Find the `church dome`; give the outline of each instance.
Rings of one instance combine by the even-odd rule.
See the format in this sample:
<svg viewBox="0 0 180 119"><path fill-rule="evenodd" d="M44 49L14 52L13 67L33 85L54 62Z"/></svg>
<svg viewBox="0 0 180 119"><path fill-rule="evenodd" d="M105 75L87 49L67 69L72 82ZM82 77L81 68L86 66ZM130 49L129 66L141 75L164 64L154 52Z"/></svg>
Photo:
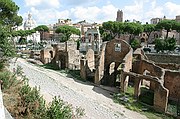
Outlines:
<svg viewBox="0 0 180 119"><path fill-rule="evenodd" d="M36 27L36 23L32 18L32 16L29 12L28 17L28 18L24 23L24 29L26 30L30 30Z"/></svg>

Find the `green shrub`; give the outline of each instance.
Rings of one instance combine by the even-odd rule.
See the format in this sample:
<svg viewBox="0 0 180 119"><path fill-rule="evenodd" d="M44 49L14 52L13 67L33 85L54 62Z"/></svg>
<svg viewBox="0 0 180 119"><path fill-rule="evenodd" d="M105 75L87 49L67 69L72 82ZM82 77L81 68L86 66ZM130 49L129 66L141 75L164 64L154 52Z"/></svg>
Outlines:
<svg viewBox="0 0 180 119"><path fill-rule="evenodd" d="M175 50L176 46L176 39L174 38L161 39L157 38L159 39L155 39L155 50L156 48L157 52L162 51L163 52L165 50L171 51Z"/></svg>
<svg viewBox="0 0 180 119"><path fill-rule="evenodd" d="M21 115L33 118L45 118L46 110L45 101L41 95L40 97L39 89L38 91L37 87L32 88L27 84L25 84L21 89L19 93L20 99L17 106L18 114Z"/></svg>
<svg viewBox="0 0 180 119"><path fill-rule="evenodd" d="M49 109L48 107L47 116L49 119L71 119L73 117L73 113L72 108L70 105L66 105L60 98L54 97L53 101L51 103Z"/></svg>
<svg viewBox="0 0 180 119"><path fill-rule="evenodd" d="M10 86L12 86L16 81L15 75L14 77L9 71L2 71L4 72L0 72L0 79L2 82L2 90L4 90L10 88Z"/></svg>
<svg viewBox="0 0 180 119"><path fill-rule="evenodd" d="M3 62L0 62L0 70L1 72L4 68L5 67Z"/></svg>
<svg viewBox="0 0 180 119"><path fill-rule="evenodd" d="M133 49L134 50L140 47L140 43L138 39L133 39L130 44Z"/></svg>

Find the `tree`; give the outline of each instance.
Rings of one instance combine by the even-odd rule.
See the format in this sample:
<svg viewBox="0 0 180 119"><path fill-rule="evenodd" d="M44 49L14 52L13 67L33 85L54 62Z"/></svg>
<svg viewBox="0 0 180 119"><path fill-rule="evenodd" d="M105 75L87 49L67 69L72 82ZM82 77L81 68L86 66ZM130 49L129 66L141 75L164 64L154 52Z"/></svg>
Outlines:
<svg viewBox="0 0 180 119"><path fill-rule="evenodd" d="M15 51L12 45L12 42L9 38L10 34L7 29L8 28L6 28L1 25L0 26L0 46L2 53L3 51L3 57L2 55L1 59L2 57L6 59L6 58L11 57L15 55Z"/></svg>
<svg viewBox="0 0 180 119"><path fill-rule="evenodd" d="M130 38L130 43L133 38L134 40L135 35L138 35L143 32L143 26L141 24L132 22L127 22L125 23L124 32L125 32L129 34L130 36L129 40Z"/></svg>
<svg viewBox="0 0 180 119"><path fill-rule="evenodd" d="M12 0L1 0L0 3L0 24L8 26L10 29L15 26L17 26L21 25L22 21L22 17L17 15L17 10L18 12L19 8Z"/></svg>
<svg viewBox="0 0 180 119"><path fill-rule="evenodd" d="M69 40L71 35L73 34L80 35L80 30L75 28L75 27L70 26L66 25L62 26L60 26L54 31L59 34L60 33L64 36L62 40L64 42L65 42Z"/></svg>
<svg viewBox="0 0 180 119"><path fill-rule="evenodd" d="M143 25L144 31L147 35L148 37L148 41L149 39L149 38L152 32L155 31L155 25L153 24L145 24Z"/></svg>
<svg viewBox="0 0 180 119"><path fill-rule="evenodd" d="M133 39L131 43L130 44L133 49L134 50L140 47L140 43L138 39Z"/></svg>
<svg viewBox="0 0 180 119"><path fill-rule="evenodd" d="M19 9L19 7L11 0L0 0L0 47L4 55L2 56L5 57L9 57L14 55L14 50L12 46L12 39L11 41L12 34L11 36L12 32L11 31L13 27L17 26L22 24L22 17L17 15L17 13Z"/></svg>
<svg viewBox="0 0 180 119"><path fill-rule="evenodd" d="M116 22L110 21L106 22L105 21L102 25L102 27L100 27L100 32L102 36L103 41L107 41L115 38L116 37L120 37L122 33L123 35L124 31L124 23L120 22L118 22L114 21Z"/></svg>
<svg viewBox="0 0 180 119"><path fill-rule="evenodd" d="M166 40L168 37L168 33L172 30L174 30L175 26L176 22L175 24L176 21L172 20L164 20L160 21L156 26L156 29L161 29L159 30L165 29L167 33L166 34Z"/></svg>
<svg viewBox="0 0 180 119"><path fill-rule="evenodd" d="M179 34L179 41L180 39L180 22L176 22L174 26L174 30L176 30Z"/></svg>
<svg viewBox="0 0 180 119"><path fill-rule="evenodd" d="M170 38L163 40L165 39L161 39L157 38L159 39L155 39L155 48L157 52L161 51L164 52L164 50L173 51L175 50L176 46L176 39L174 38Z"/></svg>
<svg viewBox="0 0 180 119"><path fill-rule="evenodd" d="M41 26L37 26L35 29L35 31L39 31L40 33L41 41L44 40L44 32L48 32L49 30L49 28L45 25L39 25Z"/></svg>
<svg viewBox="0 0 180 119"><path fill-rule="evenodd" d="M164 45L165 47L163 39L161 39L157 38L156 40L155 38L155 47L154 47L157 52L162 51L164 51Z"/></svg>
<svg viewBox="0 0 180 119"><path fill-rule="evenodd" d="M172 51L174 51L176 47L176 39L174 38L169 38L165 40L165 50Z"/></svg>

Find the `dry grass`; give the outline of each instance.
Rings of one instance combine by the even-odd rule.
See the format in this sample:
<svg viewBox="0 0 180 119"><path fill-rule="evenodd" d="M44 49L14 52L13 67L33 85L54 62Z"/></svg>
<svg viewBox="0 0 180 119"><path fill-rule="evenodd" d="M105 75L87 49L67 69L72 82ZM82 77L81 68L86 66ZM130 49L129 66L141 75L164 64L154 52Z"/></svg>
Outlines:
<svg viewBox="0 0 180 119"><path fill-rule="evenodd" d="M21 88L22 84L23 83L19 83L15 85L13 85L8 89L4 90L3 95L3 101L4 105L9 112L10 112L12 116L18 118L16 119L20 119L23 117L18 117L17 114L18 113L16 109L16 105L17 105L20 98L19 93L18 93Z"/></svg>

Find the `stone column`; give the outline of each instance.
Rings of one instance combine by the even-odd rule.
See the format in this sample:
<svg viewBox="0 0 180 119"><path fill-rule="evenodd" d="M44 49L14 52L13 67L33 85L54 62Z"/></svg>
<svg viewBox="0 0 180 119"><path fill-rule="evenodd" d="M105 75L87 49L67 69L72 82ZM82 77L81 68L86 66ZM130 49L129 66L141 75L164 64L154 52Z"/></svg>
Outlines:
<svg viewBox="0 0 180 119"><path fill-rule="evenodd" d="M155 83L151 81L150 84L150 90L153 90L154 92L155 87Z"/></svg>
<svg viewBox="0 0 180 119"><path fill-rule="evenodd" d="M86 80L87 79L86 72L86 59L81 59L80 62L80 75L82 79Z"/></svg>
<svg viewBox="0 0 180 119"><path fill-rule="evenodd" d="M123 73L122 72L121 79L121 87L120 87L122 92L126 92L128 85L129 80L129 76L126 75L125 77Z"/></svg>
<svg viewBox="0 0 180 119"><path fill-rule="evenodd" d="M141 80L137 78L135 78L134 83L134 95L137 99L139 97L140 93L141 84Z"/></svg>
<svg viewBox="0 0 180 119"><path fill-rule="evenodd" d="M154 98L154 109L157 111L162 112L166 112L167 108L168 100L169 90L164 87L163 88L160 84L156 83L155 85Z"/></svg>
<svg viewBox="0 0 180 119"><path fill-rule="evenodd" d="M124 82L124 90L126 93L128 86L129 80L129 76L126 76Z"/></svg>
<svg viewBox="0 0 180 119"><path fill-rule="evenodd" d="M124 87L124 81L125 77L122 71L121 75L121 79L119 80L121 80L120 85L121 92L125 93L123 92L125 92Z"/></svg>
<svg viewBox="0 0 180 119"><path fill-rule="evenodd" d="M100 85L100 77L99 68L97 68L95 72L95 75L94 80L95 78L94 83Z"/></svg>

